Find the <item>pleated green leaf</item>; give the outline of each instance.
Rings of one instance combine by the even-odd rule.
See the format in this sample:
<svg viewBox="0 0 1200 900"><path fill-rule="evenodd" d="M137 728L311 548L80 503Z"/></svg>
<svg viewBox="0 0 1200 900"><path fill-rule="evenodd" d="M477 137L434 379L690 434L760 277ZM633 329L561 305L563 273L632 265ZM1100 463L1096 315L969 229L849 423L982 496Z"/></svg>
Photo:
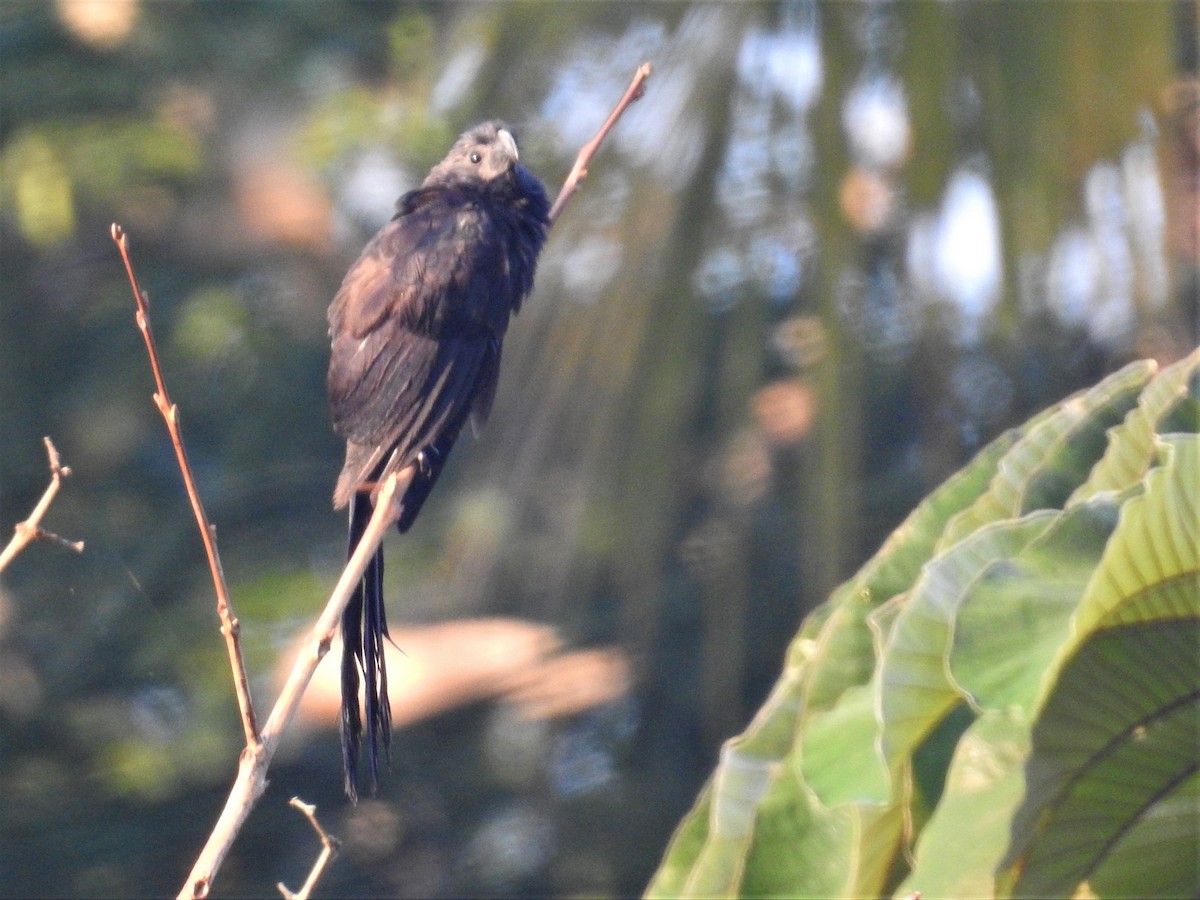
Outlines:
<svg viewBox="0 0 1200 900"><path fill-rule="evenodd" d="M1019 432L1011 429L989 444L966 466L941 485L913 511L855 576L835 591L829 602L832 609L828 625L821 635L813 669L805 688L805 715L830 707L847 688L866 683L875 667L876 660L869 631L865 626L866 618L883 603L912 587L933 550L948 520L974 502L990 483L999 461L1019 438Z"/></svg>
<svg viewBox="0 0 1200 900"><path fill-rule="evenodd" d="M1023 766L1029 747L1029 722L1020 714L988 713L976 721L964 734L958 743L938 808L922 831L916 850L916 865L897 893L903 897L919 891L923 900L938 898L973 898L991 895L994 869L1003 852L1013 809L1019 804L1024 789Z"/></svg>
<svg viewBox="0 0 1200 900"><path fill-rule="evenodd" d="M1193 897L1200 895L1200 796L1200 776L1194 774L1167 797L1151 806L1106 855L1089 881L1094 892L1102 897L1173 898L1182 894Z"/></svg>
<svg viewBox="0 0 1200 900"><path fill-rule="evenodd" d="M1195 615L1200 601L1200 457L1200 435L1172 435L1156 441L1157 459L1162 463L1145 476L1146 491L1122 504L1118 528L1091 580L1074 621L1074 641L1064 648L1064 655L1073 652L1075 643L1084 639L1104 619L1113 623L1147 621L1153 618L1177 618Z"/></svg>
<svg viewBox="0 0 1200 900"><path fill-rule="evenodd" d="M867 897L919 893L924 897L1005 896L1197 896L1200 889L1200 585L1200 352L1152 377L1152 364L1134 364L999 438L916 509L866 565L802 623L772 694L744 734L725 743L716 772L679 828L647 893L656 897L703 896Z"/></svg>
<svg viewBox="0 0 1200 900"><path fill-rule="evenodd" d="M1003 565L992 565L974 584L958 609L949 661L952 679L978 707L1000 711L1017 706L1031 717L1033 704L1043 692L1046 674L1068 634L1071 620L1118 519L1116 501L1100 499L1079 505L1057 517L1043 534L1037 536Z"/></svg>
<svg viewBox="0 0 1200 900"><path fill-rule="evenodd" d="M1159 425L1189 394L1189 383L1200 369L1200 347L1185 358L1165 368L1153 378L1140 395L1137 404L1127 415L1124 421L1111 431L1106 452L1068 502L1075 503L1103 491L1121 491L1137 483L1151 465L1155 452L1155 440Z"/></svg>
<svg viewBox="0 0 1200 900"><path fill-rule="evenodd" d="M794 743L800 706L799 691L808 663L806 653L813 641L798 639L789 652L789 666L744 734L725 742L717 769L702 798L685 819L671 842L662 868L647 892L651 896L705 896L737 894L743 877L746 862L754 842L758 809L771 785L784 769L782 761Z"/></svg>
<svg viewBox="0 0 1200 900"><path fill-rule="evenodd" d="M1004 863L1004 882L1016 897L1069 896L1099 868L1107 853L1157 803L1179 788L1200 766L1197 725L1200 720L1200 666L1196 654L1200 633L1195 622L1160 621L1099 631L1067 665L1034 728L1032 753L1027 768L1027 795L1012 822L1013 840ZM1190 892L1191 866L1176 858L1174 889L1180 895ZM1167 868L1173 862L1163 853L1159 865Z"/></svg>
<svg viewBox="0 0 1200 900"><path fill-rule="evenodd" d="M1028 793L1013 820L1012 836L1000 883L1017 897L1070 894L1102 867L1108 852L1133 831L1155 806L1182 788L1200 767L1200 435L1173 435L1159 441L1158 464L1144 477L1145 492L1123 503L1120 519L1075 617L1074 634L1063 647L1059 673L1038 713L1027 771ZM1181 893L1193 892L1193 865L1163 853L1162 874Z"/></svg>
<svg viewBox="0 0 1200 900"><path fill-rule="evenodd" d="M739 895L760 897L833 898L848 896L855 845L856 810L849 806L826 808L816 802L800 780L794 767L782 767L765 796L743 878L736 891Z"/></svg>
<svg viewBox="0 0 1200 900"><path fill-rule="evenodd" d="M890 780L875 742L879 727L876 709L876 691L873 685L863 685L848 690L833 710L814 718L805 731L800 749L801 765L804 781L822 803L829 806L847 803L883 805L890 798Z"/></svg>
<svg viewBox="0 0 1200 900"><path fill-rule="evenodd" d="M1150 378L1154 370L1153 363L1143 361L1130 364L1090 389L1079 392L1032 420L1022 437L1000 460L998 470L987 491L968 509L949 522L937 548L943 550L991 521L1018 516L1025 507L1030 488L1043 483L1038 479L1052 475L1060 482L1064 479L1064 466L1073 449L1082 449L1086 444L1097 413L1106 421L1133 404L1137 392ZM1100 456L1101 447L1096 446L1094 459L1074 461L1080 483Z"/></svg>
<svg viewBox="0 0 1200 900"><path fill-rule="evenodd" d="M995 567L1006 571L1012 558L1032 541L1045 533L1058 516L1052 511L1040 511L1021 519L996 522L975 532L932 561L924 571L893 626L880 664L879 691L883 754L890 771L896 772L937 724L962 700L962 694L951 678L949 668L953 622L961 603Z"/></svg>
<svg viewBox="0 0 1200 900"><path fill-rule="evenodd" d="M710 820L713 783L711 778L701 792L695 803L673 835L662 862L645 893L646 898L671 898L684 896L684 888L708 836L708 825Z"/></svg>

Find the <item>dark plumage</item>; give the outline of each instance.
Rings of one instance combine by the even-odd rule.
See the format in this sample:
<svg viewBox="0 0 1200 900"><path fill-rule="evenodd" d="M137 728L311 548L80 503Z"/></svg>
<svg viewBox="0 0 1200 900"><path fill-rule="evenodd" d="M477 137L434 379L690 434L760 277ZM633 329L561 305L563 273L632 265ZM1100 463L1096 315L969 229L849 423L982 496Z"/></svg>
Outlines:
<svg viewBox="0 0 1200 900"><path fill-rule="evenodd" d="M537 257L546 237L548 204L542 184L518 162L516 141L504 123L489 122L465 132L419 187L400 198L397 215L371 240L347 274L328 311L332 347L328 384L334 430L347 441L346 459L334 493L334 508L350 507L349 550L352 554L371 515L370 489L394 456L397 468L415 465L415 474L401 499L400 532L408 530L431 490L468 416L481 425L489 411L497 384L502 341L509 319L532 287ZM387 750L391 728L382 643L387 634L382 594L383 559L378 551L343 616L342 706L341 726L347 795L357 798L357 762L363 727L358 701L359 671L364 676L368 759L373 789L377 780L379 742Z"/></svg>

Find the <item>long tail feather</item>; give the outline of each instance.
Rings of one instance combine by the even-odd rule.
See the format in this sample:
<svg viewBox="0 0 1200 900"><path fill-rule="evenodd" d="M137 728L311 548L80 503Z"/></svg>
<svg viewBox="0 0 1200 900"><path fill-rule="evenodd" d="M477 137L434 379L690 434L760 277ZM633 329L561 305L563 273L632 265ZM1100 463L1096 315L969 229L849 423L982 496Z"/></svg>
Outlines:
<svg viewBox="0 0 1200 900"><path fill-rule="evenodd" d="M357 800L357 768L363 728L359 702L359 672L365 685L366 741L372 791L377 789L379 747L381 743L387 760L390 746L391 713L387 692L384 640L388 635L382 590L383 572L382 549L375 553L343 614L342 625L343 633L341 731L346 794L353 801ZM348 554L353 554L371 517L372 509L368 495L357 493L351 501Z"/></svg>

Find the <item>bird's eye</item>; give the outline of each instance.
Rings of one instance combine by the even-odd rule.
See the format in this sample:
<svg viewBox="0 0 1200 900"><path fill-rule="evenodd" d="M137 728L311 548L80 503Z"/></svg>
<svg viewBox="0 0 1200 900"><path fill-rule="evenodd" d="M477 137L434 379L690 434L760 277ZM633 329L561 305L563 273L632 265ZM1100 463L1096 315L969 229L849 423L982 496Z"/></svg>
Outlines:
<svg viewBox="0 0 1200 900"><path fill-rule="evenodd" d="M469 157L471 163L476 164L480 163L482 158L479 152L472 152Z"/></svg>

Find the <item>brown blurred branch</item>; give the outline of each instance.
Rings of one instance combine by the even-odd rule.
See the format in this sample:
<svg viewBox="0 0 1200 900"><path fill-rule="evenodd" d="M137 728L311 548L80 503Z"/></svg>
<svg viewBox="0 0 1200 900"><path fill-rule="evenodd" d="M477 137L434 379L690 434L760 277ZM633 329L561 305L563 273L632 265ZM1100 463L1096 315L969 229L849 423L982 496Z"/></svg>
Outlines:
<svg viewBox="0 0 1200 900"><path fill-rule="evenodd" d="M556 198L548 215L549 221L553 224L567 202L587 175L587 168L602 142L620 117L629 106L643 96L645 89L645 83L651 74L652 66L647 62L639 66L624 94L595 136L580 149L574 164Z"/></svg>
<svg viewBox="0 0 1200 900"><path fill-rule="evenodd" d="M340 845L338 840L327 834L315 816L316 806L304 803L299 797L293 797L289 804L298 809L307 817L322 842L322 850L305 882L298 892L292 892L281 882L276 885L286 900L307 900L326 866L337 854Z"/></svg>
<svg viewBox="0 0 1200 900"><path fill-rule="evenodd" d="M197 489L182 437L177 406L169 400L149 319L149 302L147 294L140 289L130 257L128 237L119 224L111 225L111 235L120 252L137 306L136 321L145 343L156 385L153 399L167 426L205 550L217 597L217 611L228 652L247 745L252 746L259 741L258 729L239 638L239 622L232 608L216 544L216 528L209 522Z"/></svg>
<svg viewBox="0 0 1200 900"><path fill-rule="evenodd" d="M47 452L51 477L50 482L40 499L27 519L15 525L13 537L0 554L0 571L4 570L11 561L31 542L39 539L52 540L78 552L82 552L84 548L84 541L70 541L42 528L40 523L49 508L61 485L62 480L71 474L70 468L62 465L57 451L49 437L43 437Z"/></svg>

